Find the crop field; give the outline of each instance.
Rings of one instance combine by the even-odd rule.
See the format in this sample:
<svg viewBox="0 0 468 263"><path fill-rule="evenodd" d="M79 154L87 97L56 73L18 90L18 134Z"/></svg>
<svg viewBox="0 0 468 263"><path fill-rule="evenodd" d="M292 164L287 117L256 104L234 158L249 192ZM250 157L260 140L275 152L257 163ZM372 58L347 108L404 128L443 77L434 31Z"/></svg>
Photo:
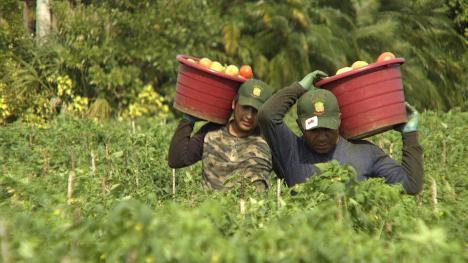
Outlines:
<svg viewBox="0 0 468 263"><path fill-rule="evenodd" d="M299 194L292 196L289 189L272 174L268 191L259 196L248 180L230 191L222 192L204 191L201 185L201 162L186 168L174 170L167 166L167 153L171 137L179 119L152 118L135 120L99 122L62 115L53 119L47 127L40 128L19 122L0 127L0 261L5 262L468 262L468 256L468 113L455 109L449 112L421 111L420 140L424 150L425 184L423 192L415 197L401 194L402 186L387 186L378 178L344 187L355 175L353 168L332 162L320 165L323 174L294 189ZM399 132L389 131L369 138L396 160L401 161L401 141ZM286 122L293 130L298 131L293 118L289 113Z"/></svg>

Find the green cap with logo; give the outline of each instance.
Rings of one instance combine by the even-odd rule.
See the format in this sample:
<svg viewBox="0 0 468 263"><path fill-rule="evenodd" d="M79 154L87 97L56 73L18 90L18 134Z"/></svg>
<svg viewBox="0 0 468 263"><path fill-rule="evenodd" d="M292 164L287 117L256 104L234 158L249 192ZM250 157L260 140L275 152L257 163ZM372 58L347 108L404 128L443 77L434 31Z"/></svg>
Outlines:
<svg viewBox="0 0 468 263"><path fill-rule="evenodd" d="M314 89L303 94L297 101L297 112L298 118L304 130L309 130L317 128L326 128L335 130L339 128L340 118L340 112L337 100L334 94L328 90L324 89Z"/></svg>
<svg viewBox="0 0 468 263"><path fill-rule="evenodd" d="M261 81L256 79L249 79L243 83L240 87L238 91L239 98L238 103L244 106L251 106L258 110L263 104L271 95L272 93L271 89L268 85Z"/></svg>

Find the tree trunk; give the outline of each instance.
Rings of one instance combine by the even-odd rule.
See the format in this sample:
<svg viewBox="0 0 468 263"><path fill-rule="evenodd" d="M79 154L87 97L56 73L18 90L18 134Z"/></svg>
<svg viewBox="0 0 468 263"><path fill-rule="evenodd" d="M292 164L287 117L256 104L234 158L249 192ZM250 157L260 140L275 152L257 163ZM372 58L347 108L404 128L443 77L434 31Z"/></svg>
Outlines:
<svg viewBox="0 0 468 263"><path fill-rule="evenodd" d="M32 32L31 31L31 23L29 17L29 6L28 2L24 2L23 17L23 21L25 29L25 37L29 37L30 36Z"/></svg>
<svg viewBox="0 0 468 263"><path fill-rule="evenodd" d="M49 0L37 0L36 5L36 42L38 46L41 46L46 40L50 33L51 23L51 15L49 7Z"/></svg>

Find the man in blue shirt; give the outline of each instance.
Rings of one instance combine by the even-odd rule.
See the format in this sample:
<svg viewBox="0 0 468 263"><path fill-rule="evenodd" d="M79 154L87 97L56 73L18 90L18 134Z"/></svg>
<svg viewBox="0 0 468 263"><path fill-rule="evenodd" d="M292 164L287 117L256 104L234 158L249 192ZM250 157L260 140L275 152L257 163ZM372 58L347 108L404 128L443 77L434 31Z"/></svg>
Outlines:
<svg viewBox="0 0 468 263"><path fill-rule="evenodd" d="M301 81L279 91L270 98L260 109L258 115L259 124L264 137L278 161L286 182L289 187L306 182L307 178L317 173L315 164L330 161L335 159L341 164L347 164L353 167L357 172L358 182L370 177L381 177L389 184L401 183L407 193L412 195L417 194L423 189L423 169L422 148L419 143L417 127L419 120L419 114L413 107L407 104L409 119L408 123L396 126L395 130L401 131L403 143L401 165L383 152L380 148L370 142L363 140L347 140L339 135L340 115L338 103L335 96L330 91L323 89L314 89L313 84L328 75L320 71L311 72ZM283 121L285 115L297 100L297 124L303 133L301 137L295 135Z"/></svg>

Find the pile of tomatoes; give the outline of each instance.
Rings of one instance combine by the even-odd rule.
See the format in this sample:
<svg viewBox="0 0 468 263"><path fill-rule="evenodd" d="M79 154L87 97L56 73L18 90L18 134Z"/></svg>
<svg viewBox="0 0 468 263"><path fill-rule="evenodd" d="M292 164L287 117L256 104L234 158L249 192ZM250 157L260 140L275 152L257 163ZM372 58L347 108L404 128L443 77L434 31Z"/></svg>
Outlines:
<svg viewBox="0 0 468 263"><path fill-rule="evenodd" d="M217 72L224 73L229 75L247 79L251 79L253 76L252 68L248 65L244 65L239 68L235 65L223 65L217 61L213 61L207 58L203 58L197 61L193 59L189 58L187 60L193 63L195 63L203 67Z"/></svg>
<svg viewBox="0 0 468 263"><path fill-rule="evenodd" d="M364 61L356 61L349 67L344 67L339 69L335 74L336 75L349 71L368 65L368 63ZM389 52L382 52L384 53L380 54L376 61L376 62L380 62L392 59L395 59L395 55L393 53Z"/></svg>

